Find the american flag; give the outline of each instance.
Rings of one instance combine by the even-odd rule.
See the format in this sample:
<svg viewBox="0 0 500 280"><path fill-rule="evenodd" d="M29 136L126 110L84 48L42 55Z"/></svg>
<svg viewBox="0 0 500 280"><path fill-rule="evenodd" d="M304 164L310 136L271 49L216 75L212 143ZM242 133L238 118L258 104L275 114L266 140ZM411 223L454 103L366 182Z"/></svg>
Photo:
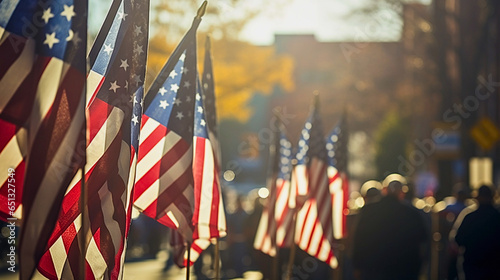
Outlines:
<svg viewBox="0 0 500 280"><path fill-rule="evenodd" d="M192 243L193 230L194 186L192 166L193 162L193 130L197 85L196 30L202 18L196 17L191 28L171 56L151 86L146 97L146 108L142 119L136 182L134 197L134 205L148 216L171 228L178 230L182 237L187 242Z"/></svg>
<svg viewBox="0 0 500 280"><path fill-rule="evenodd" d="M131 197L135 175L135 167L139 128L142 111L143 82L145 73L148 27L149 1L114 1L91 53L91 70L87 79L87 153L85 171L87 204L83 206L88 228L83 228L81 221L80 188L80 179L75 177L66 192L56 226L47 245L47 249L38 266L38 273L50 279L75 279L82 275L79 266L83 252L77 243L81 234L85 234L86 239L85 258L85 266L86 279L122 279L125 245L131 217Z"/></svg>
<svg viewBox="0 0 500 280"><path fill-rule="evenodd" d="M328 159L328 169L327 169L329 181L330 192L332 196L333 208L333 220L334 236L337 240L345 237L347 233L346 229L346 217L348 209L347 203L349 195L349 189L347 171L347 155L348 132L346 131L345 114L340 121L335 127L326 139L326 144Z"/></svg>
<svg viewBox="0 0 500 280"><path fill-rule="evenodd" d="M292 168L292 146L285 133L283 124L276 117L275 122L276 132L274 136L275 143L270 146L271 170L271 175L268 181L268 187L270 194L266 206L263 211L259 224L254 242L254 247L271 256L276 256L276 247L288 247L292 244L293 221L293 209L288 208L288 204L290 189L290 180Z"/></svg>
<svg viewBox="0 0 500 280"><path fill-rule="evenodd" d="M4 172L9 168L15 169L16 213L7 212L9 216L20 213L22 195L22 213L23 221L20 239L20 248L21 280L30 278L44 250L51 232L57 219L57 214L67 186L81 165L83 154L76 146L83 140L84 103L83 92L85 78L86 26L87 2L66 0L55 1L13 0L0 1L0 87L2 93L0 97L0 122L2 133L0 163ZM6 193L5 174L0 179L2 186L0 196L4 198ZM2 207L7 204L9 195L6 201L2 202ZM29 174L22 182L24 174Z"/></svg>
<svg viewBox="0 0 500 280"><path fill-rule="evenodd" d="M298 144L298 153L296 154L297 164L295 167L295 186L298 195L302 195L305 199L304 203L298 212L296 217L297 221L296 225L295 240L296 244L303 250L309 254L327 263L332 267L336 267L338 264L332 248L333 238L332 215L332 205L328 182L327 169L327 161L326 150L319 110L319 98L316 94L313 110L302 131L302 134Z"/></svg>
<svg viewBox="0 0 500 280"><path fill-rule="evenodd" d="M217 117L215 101L215 85L214 80L212 60L211 51L211 40L209 36L207 36L205 45L204 70L202 77L202 82L204 98L205 111L205 115L207 123L209 138L212 144L215 156L216 156L216 162L220 172L221 155L218 138L218 132Z"/></svg>

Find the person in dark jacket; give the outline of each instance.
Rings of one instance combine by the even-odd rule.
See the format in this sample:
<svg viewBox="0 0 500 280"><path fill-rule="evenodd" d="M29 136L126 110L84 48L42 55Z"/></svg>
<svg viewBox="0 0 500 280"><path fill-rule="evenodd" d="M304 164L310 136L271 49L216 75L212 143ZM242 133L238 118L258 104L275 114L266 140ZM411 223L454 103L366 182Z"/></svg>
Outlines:
<svg viewBox="0 0 500 280"><path fill-rule="evenodd" d="M500 212L493 207L493 191L489 186L483 185L478 190L477 196L478 208L462 217L459 217L455 226L457 232L452 231L451 236L459 246L463 247L463 271L467 280L472 279L476 280L489 279L500 279Z"/></svg>
<svg viewBox="0 0 500 280"><path fill-rule="evenodd" d="M353 247L353 264L356 278L363 280L416 280L419 276L423 259L422 248L427 238L426 228L422 217L417 210L407 203L402 201L404 197L402 182L397 181L391 181L386 188L386 196L379 201L365 206L360 212L357 228L354 234Z"/></svg>

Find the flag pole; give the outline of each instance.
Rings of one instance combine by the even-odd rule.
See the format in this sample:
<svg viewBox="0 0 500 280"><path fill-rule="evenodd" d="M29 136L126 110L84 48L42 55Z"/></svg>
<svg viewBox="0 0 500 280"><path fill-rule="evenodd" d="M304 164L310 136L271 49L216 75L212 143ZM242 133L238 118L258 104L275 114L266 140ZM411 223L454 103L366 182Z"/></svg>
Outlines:
<svg viewBox="0 0 500 280"><path fill-rule="evenodd" d="M296 249L295 238L297 223L297 206L295 203L295 206L293 210L293 227L291 244L289 261L287 267L286 278L284 279L289 280L290 280L292 275L293 266L295 259ZM290 184L289 199L291 194L293 186L293 168L296 164L298 160L294 159L292 161L292 171L290 177Z"/></svg>
<svg viewBox="0 0 500 280"><path fill-rule="evenodd" d="M87 105L86 101L87 87L88 80L86 78L83 87L82 99L83 113L83 135L84 147L82 156L81 169L80 191L79 204L80 202L81 224L81 233L78 239L80 250L79 275L80 279L86 279L86 238L88 229L87 216L85 211L87 203L87 194L85 180L85 168L87 160L86 156L87 142L87 116L86 109ZM90 71L90 59L85 59L85 72L87 77ZM86 9L88 12L88 2L85 4L87 5ZM87 49L87 43L85 47ZM87 53L87 50L84 52Z"/></svg>
<svg viewBox="0 0 500 280"><path fill-rule="evenodd" d="M215 276L215 279L219 280L220 278L220 259L219 261L220 255L220 253L219 242L217 238L215 241L214 264Z"/></svg>
<svg viewBox="0 0 500 280"><path fill-rule="evenodd" d="M190 275L191 255L191 243L189 242L187 242L187 254L186 271L186 280L188 280L190 279Z"/></svg>

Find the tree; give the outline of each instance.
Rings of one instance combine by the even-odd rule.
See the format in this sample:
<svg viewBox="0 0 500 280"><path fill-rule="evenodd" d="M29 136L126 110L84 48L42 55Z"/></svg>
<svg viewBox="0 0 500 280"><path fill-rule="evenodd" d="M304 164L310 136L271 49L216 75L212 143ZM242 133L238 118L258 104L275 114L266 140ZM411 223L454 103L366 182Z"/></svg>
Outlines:
<svg viewBox="0 0 500 280"><path fill-rule="evenodd" d="M270 94L274 86L278 85L287 90L293 89L294 84L292 80L293 63L292 59L284 55L276 55L273 46L259 47L249 43L225 38L212 41L214 75L217 104L219 118L233 118L243 123L251 117L252 111L248 105L248 101L254 93ZM148 70L146 84L150 84L165 62L174 46L166 41L164 37L156 34L150 41L148 60ZM198 53L203 53L205 38L200 36ZM198 69L201 73L203 60L200 56Z"/></svg>

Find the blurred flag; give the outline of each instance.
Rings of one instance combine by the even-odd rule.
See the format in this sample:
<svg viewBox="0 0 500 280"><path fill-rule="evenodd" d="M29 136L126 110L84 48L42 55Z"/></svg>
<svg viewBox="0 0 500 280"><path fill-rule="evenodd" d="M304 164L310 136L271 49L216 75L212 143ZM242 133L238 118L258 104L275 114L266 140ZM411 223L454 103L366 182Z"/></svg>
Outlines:
<svg viewBox="0 0 500 280"><path fill-rule="evenodd" d="M58 1L6 0L0 2L0 108L0 127L2 134L0 158L3 174L0 178L0 195L2 218L8 218L15 212L19 213L21 196L24 207L22 211L23 221L20 239L20 251L21 279L29 279L43 253L52 229L57 219L57 214L67 186L81 165L83 154L76 146L83 140L84 102L83 93L86 71L85 65L87 24L87 1L62 0ZM4 208L11 197L5 183L8 168L14 168L16 206L14 210ZM23 182L24 173L29 174Z"/></svg>
<svg viewBox="0 0 500 280"><path fill-rule="evenodd" d="M215 102L215 88L214 81L212 60L211 51L211 41L208 35L206 39L205 49L204 66L204 70L202 78L202 88L204 96L205 113L206 121L207 121L208 135L213 147L215 158L216 156L216 164L218 167L220 173L221 155L218 138L217 116Z"/></svg>
<svg viewBox="0 0 500 280"><path fill-rule="evenodd" d="M85 234L86 240L86 279L122 279L126 240L129 228L131 215L131 197L135 174L135 167L139 128L142 111L143 82L145 75L146 54L148 35L149 1L115 0L112 5L104 24L89 55L91 68L87 81L87 136L88 134L86 165L85 170L87 203L84 207L85 215L89 228L83 230L81 221L80 188L80 179L77 175L70 185L65 195L57 224L48 243L48 248L38 266L39 273L50 279L78 279L80 274L80 264L82 252L78 242L80 234Z"/></svg>
<svg viewBox="0 0 500 280"><path fill-rule="evenodd" d="M326 145L328 157L328 169L329 186L333 204L333 220L334 238L339 239L346 237L346 217L348 209L347 203L349 196L349 189L347 171L347 161L348 153L347 149L348 139L348 133L346 130L346 120L345 115L342 118L326 139Z"/></svg>
<svg viewBox="0 0 500 280"><path fill-rule="evenodd" d="M295 236L295 242L302 250L335 268L338 264L332 248L333 238L332 215L332 205L328 182L327 169L327 161L326 150L319 111L319 98L316 94L312 112L302 131L302 134L298 144L297 163L295 170L296 179L294 184L298 194L305 198L303 206L299 208L296 218L297 220Z"/></svg>
<svg viewBox="0 0 500 280"><path fill-rule="evenodd" d="M293 221L293 211L288 207L288 203L290 188L290 179L292 167L292 147L291 143L286 136L284 126L276 116L275 123L276 130L274 137L275 142L270 146L271 172L271 176L268 180L268 187L270 194L260 220L254 242L254 247L271 256L276 256L276 247L289 247L292 243Z"/></svg>

